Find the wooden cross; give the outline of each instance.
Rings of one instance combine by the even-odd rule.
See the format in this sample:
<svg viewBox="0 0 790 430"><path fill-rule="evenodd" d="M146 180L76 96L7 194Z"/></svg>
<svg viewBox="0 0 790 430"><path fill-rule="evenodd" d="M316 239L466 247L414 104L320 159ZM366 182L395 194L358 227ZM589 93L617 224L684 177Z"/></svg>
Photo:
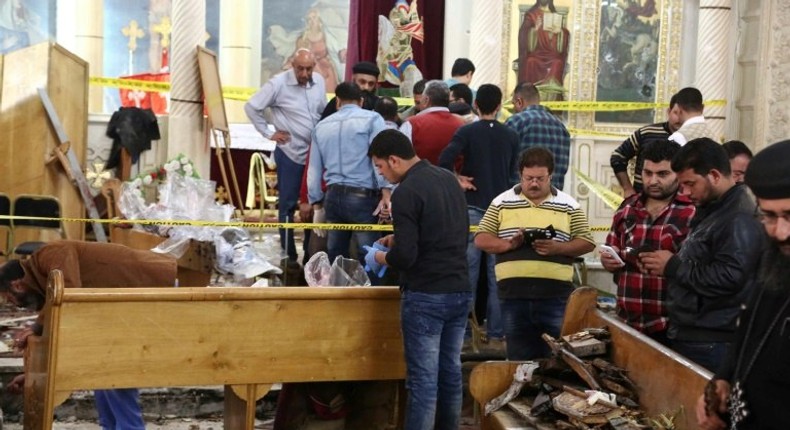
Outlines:
<svg viewBox="0 0 790 430"><path fill-rule="evenodd" d="M129 38L128 47L130 51L135 51L137 47L137 39L144 37L145 33L143 31L139 26L136 20L131 20L128 26L122 28L122 33Z"/></svg>
<svg viewBox="0 0 790 430"><path fill-rule="evenodd" d="M168 48L170 41L170 36L172 29L171 21L168 16L164 16L160 22L152 27L152 32L159 33L161 36L161 44L162 48Z"/></svg>

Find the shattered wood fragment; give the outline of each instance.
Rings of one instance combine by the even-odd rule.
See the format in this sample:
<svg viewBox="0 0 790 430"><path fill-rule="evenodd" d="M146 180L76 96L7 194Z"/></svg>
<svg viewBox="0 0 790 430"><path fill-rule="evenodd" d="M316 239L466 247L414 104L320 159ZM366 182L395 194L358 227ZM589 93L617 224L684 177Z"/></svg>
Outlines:
<svg viewBox="0 0 790 430"><path fill-rule="evenodd" d="M599 403L589 405L585 396L578 396L568 391L564 391L554 398L552 402L555 410L571 418L572 422L575 420L584 424L606 424L611 417L623 415L623 410L617 407L613 407Z"/></svg>
<svg viewBox="0 0 790 430"><path fill-rule="evenodd" d="M511 410L517 415L526 423L539 430L555 430L555 428L550 424L541 421L539 418L532 415L532 408L529 400L523 398L519 398L511 401L507 406Z"/></svg>
<svg viewBox="0 0 790 430"><path fill-rule="evenodd" d="M587 383L589 387L595 390L601 390L601 385L596 374L594 367L580 359L565 349L561 349L562 359Z"/></svg>
<svg viewBox="0 0 790 430"><path fill-rule="evenodd" d="M504 393L488 402L485 406L484 415L489 415L502 407L516 397L517 397L523 387L532 380L533 373L539 368L539 363L531 361L518 366L514 375L514 379L509 388Z"/></svg>
<svg viewBox="0 0 790 430"><path fill-rule="evenodd" d="M609 419L609 424L613 430L643 430L648 428L624 417L620 416L621 417L613 417Z"/></svg>
<svg viewBox="0 0 790 430"><path fill-rule="evenodd" d="M630 390L615 382L609 379L608 379L606 375L600 375L601 379L601 383L603 387L621 397L624 397L634 399L636 398L636 394Z"/></svg>
<svg viewBox="0 0 790 430"><path fill-rule="evenodd" d="M597 355L601 355L606 353L606 343L593 337L592 335L588 334L585 336L578 336L576 335L564 336L563 339L567 345L569 351L579 357L585 357Z"/></svg>
<svg viewBox="0 0 790 430"><path fill-rule="evenodd" d="M552 353L562 358L564 362L585 381L589 387L595 390L600 390L601 386L596 374L595 368L591 365L583 361L565 348L551 336L545 333L541 336L546 342L552 351Z"/></svg>

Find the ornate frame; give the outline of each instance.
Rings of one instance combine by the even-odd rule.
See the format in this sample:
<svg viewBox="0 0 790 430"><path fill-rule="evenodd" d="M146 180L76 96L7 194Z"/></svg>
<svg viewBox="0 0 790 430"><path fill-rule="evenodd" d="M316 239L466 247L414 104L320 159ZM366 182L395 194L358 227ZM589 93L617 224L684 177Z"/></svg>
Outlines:
<svg viewBox="0 0 790 430"><path fill-rule="evenodd" d="M571 32L571 39L567 66L570 68L566 76L567 100L572 101L596 101L598 50L600 36L601 0L572 0L568 27ZM661 25L659 37L659 56L655 94L655 102L664 103L678 90L679 75L683 0L657 0L661 9ZM510 67L510 63L516 54L517 46L513 46L520 25L519 6L534 4L536 0L504 0L503 5L504 23L502 37L501 81L506 93L510 92L515 85L515 77ZM568 116L568 126L573 128L607 133L630 134L636 128L634 123L596 123L594 112L570 112ZM657 109L654 120L659 121L664 119L664 113Z"/></svg>

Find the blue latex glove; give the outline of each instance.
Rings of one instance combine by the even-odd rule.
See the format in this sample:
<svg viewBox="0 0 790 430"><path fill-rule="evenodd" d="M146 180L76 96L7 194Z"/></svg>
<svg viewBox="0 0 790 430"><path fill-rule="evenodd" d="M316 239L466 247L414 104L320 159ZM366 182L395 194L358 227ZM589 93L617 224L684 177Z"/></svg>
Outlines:
<svg viewBox="0 0 790 430"><path fill-rule="evenodd" d="M379 263L375 260L375 256L376 252L380 251L387 252L389 249L380 244L376 242L373 246L365 246L363 247L367 252L365 256L365 263L366 261L365 270L366 270L376 274L379 278L383 277L386 271L387 267Z"/></svg>

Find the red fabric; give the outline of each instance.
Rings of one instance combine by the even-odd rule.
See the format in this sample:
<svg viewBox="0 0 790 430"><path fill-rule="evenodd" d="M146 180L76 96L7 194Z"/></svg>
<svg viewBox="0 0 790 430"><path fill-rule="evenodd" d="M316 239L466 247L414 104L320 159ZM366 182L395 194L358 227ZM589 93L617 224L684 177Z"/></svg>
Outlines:
<svg viewBox="0 0 790 430"><path fill-rule="evenodd" d="M309 203L307 187L307 176L310 157L310 152L308 152L303 173L302 178L299 197L299 203ZM327 187L326 182L322 176L321 185L322 191L326 191Z"/></svg>
<svg viewBox="0 0 790 430"><path fill-rule="evenodd" d="M374 36L378 34L378 15L388 16L390 11L395 5L395 0L351 0L350 6L349 33L346 67L346 81L351 78L351 68L359 61L375 61L378 47L378 38ZM416 64L425 79L442 79L444 34L444 22L445 4L444 0L418 0L418 12L423 21L424 41L412 40L412 47Z"/></svg>
<svg viewBox="0 0 790 430"><path fill-rule="evenodd" d="M654 333L666 330L668 323L668 314L666 306L667 280L662 276L643 274L637 266L638 258L635 252L627 253L623 252L627 247L646 250L668 250L674 253L678 252L689 231L689 224L695 213L695 208L687 197L679 195L653 220L649 214L640 193L627 199L615 213L610 231L606 239L606 245L618 247L627 266L615 273L615 279L618 286L617 299L618 315L634 328L644 333Z"/></svg>
<svg viewBox="0 0 790 430"><path fill-rule="evenodd" d="M422 114L407 118L412 126L412 140L415 151L420 158L428 160L434 165L438 165L438 159L443 149L447 147L454 134L458 128L464 125L464 121L456 115L442 111Z"/></svg>
<svg viewBox="0 0 790 430"><path fill-rule="evenodd" d="M165 93L155 92L146 92L138 90L120 89L121 107L138 107L144 109L150 109L155 113L159 115L168 113L168 108L167 99ZM144 73L135 75L121 77L121 79L127 79L148 81L169 82L169 73Z"/></svg>

